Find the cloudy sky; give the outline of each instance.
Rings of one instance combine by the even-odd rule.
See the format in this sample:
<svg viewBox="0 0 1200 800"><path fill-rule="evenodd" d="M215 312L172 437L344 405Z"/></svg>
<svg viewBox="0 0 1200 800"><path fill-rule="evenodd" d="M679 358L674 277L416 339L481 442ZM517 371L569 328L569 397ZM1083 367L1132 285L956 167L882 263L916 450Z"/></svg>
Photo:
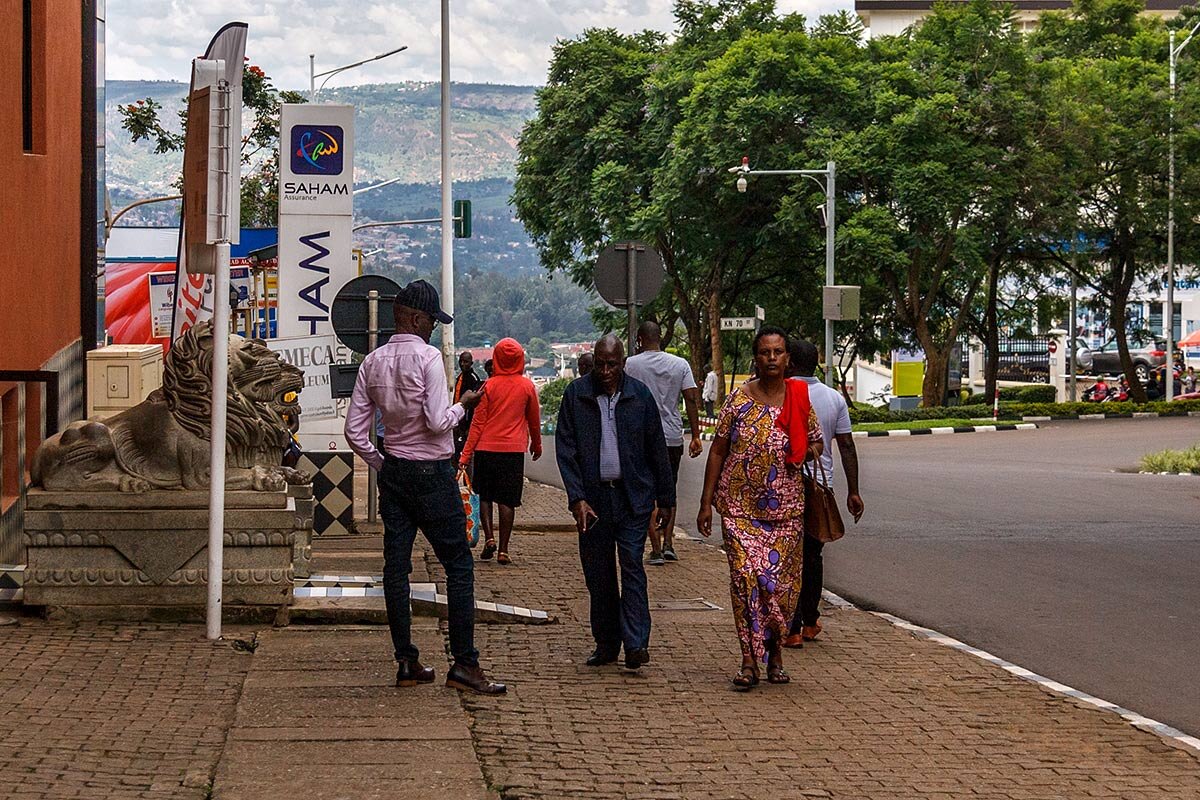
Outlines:
<svg viewBox="0 0 1200 800"><path fill-rule="evenodd" d="M368 0L227 0L213 4L187 0L108 0L106 22L108 79L188 80L191 59L201 54L213 33L228 21L240 20L249 24L248 57L264 68L280 88L308 88L309 53L315 53L318 73L408 44L408 51L334 77L329 85L439 79L439 0L409 0L403 3ZM649 28L665 31L672 29L671 0L452 0L452 81L541 84L555 39L574 37L588 27L613 27L626 32ZM852 8L852 0L778 0L780 10L801 12L811 19L839 8Z"/></svg>

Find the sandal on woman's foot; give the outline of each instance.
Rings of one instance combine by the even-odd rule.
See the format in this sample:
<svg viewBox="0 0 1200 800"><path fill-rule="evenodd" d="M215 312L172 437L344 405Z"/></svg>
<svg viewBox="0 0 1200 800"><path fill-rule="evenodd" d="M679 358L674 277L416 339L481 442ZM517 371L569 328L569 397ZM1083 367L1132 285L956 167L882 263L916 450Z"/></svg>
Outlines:
<svg viewBox="0 0 1200 800"><path fill-rule="evenodd" d="M511 558L508 553L504 551L500 551L497 555L497 563L501 565L511 565L513 562Z"/></svg>
<svg viewBox="0 0 1200 800"><path fill-rule="evenodd" d="M759 681L759 676L755 667L747 665L743 665L731 679L731 681L736 689L740 691L746 691L758 685Z"/></svg>
<svg viewBox="0 0 1200 800"><path fill-rule="evenodd" d="M767 672L767 682L773 684L785 684L790 683L790 677L786 672L782 664L777 664L773 665L768 665Z"/></svg>
<svg viewBox="0 0 1200 800"><path fill-rule="evenodd" d="M480 560L485 561L490 560L496 552L496 544L494 540L486 540L484 547L479 556Z"/></svg>

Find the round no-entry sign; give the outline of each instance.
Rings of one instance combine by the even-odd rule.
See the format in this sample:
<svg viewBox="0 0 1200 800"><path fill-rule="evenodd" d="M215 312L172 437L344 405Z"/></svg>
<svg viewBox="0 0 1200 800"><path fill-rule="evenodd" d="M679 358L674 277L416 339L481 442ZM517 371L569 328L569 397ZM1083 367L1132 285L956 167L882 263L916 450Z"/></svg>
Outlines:
<svg viewBox="0 0 1200 800"><path fill-rule="evenodd" d="M1056 353L1058 348L1057 341L1055 340L1050 340L1048 343L1048 350L1050 354Z"/></svg>

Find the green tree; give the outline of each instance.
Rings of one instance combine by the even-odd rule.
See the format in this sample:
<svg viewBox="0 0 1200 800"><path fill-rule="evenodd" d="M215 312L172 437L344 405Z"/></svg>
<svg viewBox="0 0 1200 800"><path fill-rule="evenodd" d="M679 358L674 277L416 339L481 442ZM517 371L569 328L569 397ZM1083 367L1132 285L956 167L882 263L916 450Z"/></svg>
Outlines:
<svg viewBox="0 0 1200 800"><path fill-rule="evenodd" d="M241 186L241 225L245 227L272 227L278 223L278 146L280 131L280 107L282 103L302 103L307 101L301 93L277 90L261 67L247 64L243 70L243 107L251 112L251 124L243 132L240 150L244 170ZM153 143L155 153L182 151L186 136L187 98L177 113L179 120L179 132L167 127L161 118L162 105L150 97L118 108L122 127L134 142L145 140ZM177 187L183 186L181 176L176 182Z"/></svg>
<svg viewBox="0 0 1200 800"><path fill-rule="evenodd" d="M863 60L856 29L845 35L819 28L820 35L808 35L799 16L788 16L761 30L742 30L737 39L692 78L692 88L682 102L668 157L656 174L653 211L669 222L677 263L676 279L701 300L709 347L692 347L699 365L710 357L719 375L724 358L718 319L727 313L746 315L762 304L770 321L784 323L816 339L820 328L820 286L824 283L825 237L817 211L824 203L823 185L800 178L753 178L744 194L737 192L727 169L749 156L752 166L772 169L821 167L836 155L840 133L861 123L862 94L858 71Z"/></svg>
<svg viewBox="0 0 1200 800"><path fill-rule="evenodd" d="M871 42L871 123L845 138L846 174L863 190L841 234L848 256L876 272L890 293L896 324L923 348L928 363L922 393L924 405L939 405L944 399L950 350L969 320L975 297L988 273L988 254L997 261L1010 253L1011 206L1022 190L1013 154L1024 142L1022 124L1030 118L1027 54L1009 8L981 0L936 6L932 14L903 37Z"/></svg>
<svg viewBox="0 0 1200 800"><path fill-rule="evenodd" d="M1128 345L1130 296L1139 281L1155 282L1165 258L1167 137L1169 106L1167 87L1167 35L1161 20L1143 15L1143 0L1079 0L1070 12L1047 14L1031 45L1050 70L1049 80L1056 100L1049 110L1054 126L1063 132L1060 145L1065 158L1062 179L1074 190L1074 197L1060 208L1060 242L1083 240L1086 256L1075 258L1068 247L1045 245L1044 255L1073 272L1109 304L1109 324L1117 340L1122 366L1135 400L1145 401L1144 390L1135 373ZM1197 133L1197 70L1189 59L1181 60L1180 100L1176 112L1178 182L1176 200L1177 219L1193 219L1200 211L1200 178L1195 167L1200 150ZM1179 226L1177 243L1181 252L1196 257L1193 226ZM1194 24L1194 9L1172 24Z"/></svg>
<svg viewBox="0 0 1200 800"><path fill-rule="evenodd" d="M661 164L670 156L684 98L692 91L696 73L711 59L717 58L746 32L777 26L773 0L680 0L675 5L678 38L668 47L662 34L650 31L626 36L611 30L591 30L555 48L546 85L538 94L538 113L521 135L514 200L518 216L526 226L548 271L565 270L579 286L592 286L595 257L608 241L636 237L652 243L663 256L668 275L668 290L643 311L671 331L680 320L688 334L693 370L699 371L715 343L719 350L719 339L709 340L710 304L705 284L727 271L705 259L709 244L691 256L691 239L714 241L706 224L720 221L714 208L699 219L675 216L673 209L654 200ZM616 318L599 309L595 319L602 328L616 323ZM678 260L681 247L689 253Z"/></svg>
<svg viewBox="0 0 1200 800"><path fill-rule="evenodd" d="M568 378L559 378L545 384L539 391L539 401L543 420L556 418L561 405L562 398L566 388L572 381Z"/></svg>

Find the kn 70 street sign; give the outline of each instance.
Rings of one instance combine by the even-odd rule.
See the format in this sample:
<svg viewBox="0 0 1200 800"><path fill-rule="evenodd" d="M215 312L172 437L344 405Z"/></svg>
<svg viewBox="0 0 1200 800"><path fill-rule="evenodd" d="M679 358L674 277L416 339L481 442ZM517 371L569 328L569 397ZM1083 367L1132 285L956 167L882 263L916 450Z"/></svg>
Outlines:
<svg viewBox="0 0 1200 800"><path fill-rule="evenodd" d="M755 316L751 317L732 317L720 319L720 330L725 331L757 331L759 327L765 319L765 310L760 306L755 305Z"/></svg>
<svg viewBox="0 0 1200 800"><path fill-rule="evenodd" d="M720 318L720 330L725 331L751 331L756 329L759 320L754 317L733 317L729 318Z"/></svg>

